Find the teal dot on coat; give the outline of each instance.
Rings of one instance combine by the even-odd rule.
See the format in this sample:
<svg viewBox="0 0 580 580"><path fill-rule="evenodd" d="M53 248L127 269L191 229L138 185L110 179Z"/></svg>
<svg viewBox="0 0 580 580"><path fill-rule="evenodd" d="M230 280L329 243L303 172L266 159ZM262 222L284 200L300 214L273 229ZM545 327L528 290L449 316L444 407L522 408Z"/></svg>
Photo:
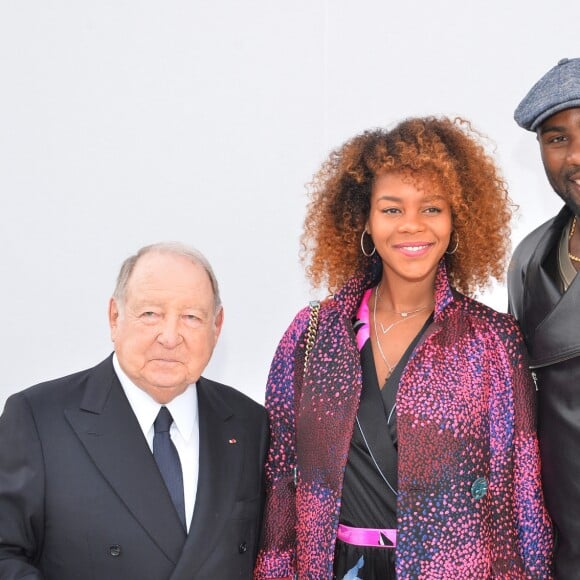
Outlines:
<svg viewBox="0 0 580 580"><path fill-rule="evenodd" d="M477 478L472 484L471 491L472 497L477 500L482 499L486 495L488 488L488 480L484 477Z"/></svg>

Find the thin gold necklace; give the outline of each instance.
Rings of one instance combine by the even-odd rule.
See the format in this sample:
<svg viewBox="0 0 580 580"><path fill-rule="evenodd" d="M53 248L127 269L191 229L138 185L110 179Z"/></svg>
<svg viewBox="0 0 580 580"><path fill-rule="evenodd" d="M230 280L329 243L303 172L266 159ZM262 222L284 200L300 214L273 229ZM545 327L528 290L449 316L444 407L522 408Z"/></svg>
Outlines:
<svg viewBox="0 0 580 580"><path fill-rule="evenodd" d="M383 350L379 337L377 327L376 311L378 298L380 291L380 283L375 292L373 307L373 323L377 345L380 355L388 370L385 380L386 381L391 375L398 362L398 360L393 367L389 362ZM424 310L428 306L424 306L414 311L410 311L407 316L391 324L385 328L379 321L379 323L384 336L386 334L393 328L399 324L417 316L421 310Z"/></svg>
<svg viewBox="0 0 580 580"><path fill-rule="evenodd" d="M387 374L385 378L385 381L390 377L394 369L390 364L387 359L383 351L380 341L377 328L376 311L378 295L378 291L375 291L374 303L373 308L373 323L374 327L377 346L380 354L387 368ZM387 332L392 328L395 324L392 324L387 330ZM400 322L407 320L407 318L403 318Z"/></svg>
<svg viewBox="0 0 580 580"><path fill-rule="evenodd" d="M407 311L401 311L386 309L390 312L394 313L401 316L403 319L396 321L385 327L382 322L379 322L383 335L387 334L391 329L401 323L414 317L418 315L418 313L427 308L430 305L426 305L415 309ZM376 315L376 303L379 296L380 298L380 289L381 285L380 282L376 289L375 296L375 302L374 315ZM376 328L376 316L375 318L375 330Z"/></svg>
<svg viewBox="0 0 580 580"><path fill-rule="evenodd" d="M575 232L576 224L577 217L575 216L573 220L571 230L569 236L569 242L570 242ZM569 251L568 254L569 258L574 261L580 263L580 257L577 256L573 254Z"/></svg>

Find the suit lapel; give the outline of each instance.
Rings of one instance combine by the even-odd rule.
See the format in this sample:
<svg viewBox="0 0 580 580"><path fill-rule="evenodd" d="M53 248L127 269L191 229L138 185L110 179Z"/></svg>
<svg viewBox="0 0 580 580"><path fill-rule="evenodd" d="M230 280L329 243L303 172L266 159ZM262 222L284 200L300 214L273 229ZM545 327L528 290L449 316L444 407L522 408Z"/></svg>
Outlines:
<svg viewBox="0 0 580 580"><path fill-rule="evenodd" d="M177 562L181 554L185 533L176 513L168 493L140 427L113 369L110 357L95 369L88 382L81 407L64 410L67 419L101 473L132 514L171 561Z"/></svg>
<svg viewBox="0 0 580 580"><path fill-rule="evenodd" d="M243 429L230 408L210 381L201 377L197 383L199 410L199 471L198 486L192 522L181 559L170 580L195 577L225 526L233 508L239 475L244 455Z"/></svg>

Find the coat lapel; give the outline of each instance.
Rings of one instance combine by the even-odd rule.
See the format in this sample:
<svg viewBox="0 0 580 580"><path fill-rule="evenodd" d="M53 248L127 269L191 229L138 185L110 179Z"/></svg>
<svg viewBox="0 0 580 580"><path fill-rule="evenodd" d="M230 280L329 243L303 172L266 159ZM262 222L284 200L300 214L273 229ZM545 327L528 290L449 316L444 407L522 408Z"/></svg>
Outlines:
<svg viewBox="0 0 580 580"><path fill-rule="evenodd" d="M182 550L185 534L141 429L113 369L111 357L95 368L88 382L81 407L64 410L67 419L101 473L132 514L171 561L177 562Z"/></svg>
<svg viewBox="0 0 580 580"><path fill-rule="evenodd" d="M524 296L524 313L525 329L532 366L541 366L580 354L580 331L578 330L577 317L572 315L580 310L580 276L576 277L566 292L562 294L559 286L548 269L547 260L553 256L564 225L569 216L567 212L561 212L538 245L530 261L526 275L526 286Z"/></svg>
<svg viewBox="0 0 580 580"><path fill-rule="evenodd" d="M233 412L210 381L202 377L197 382L199 410L199 471L198 486L193 517L188 537L183 551L183 555L171 578L173 580L184 578L194 578L211 552L233 509L238 480L244 455L244 446L243 429Z"/></svg>

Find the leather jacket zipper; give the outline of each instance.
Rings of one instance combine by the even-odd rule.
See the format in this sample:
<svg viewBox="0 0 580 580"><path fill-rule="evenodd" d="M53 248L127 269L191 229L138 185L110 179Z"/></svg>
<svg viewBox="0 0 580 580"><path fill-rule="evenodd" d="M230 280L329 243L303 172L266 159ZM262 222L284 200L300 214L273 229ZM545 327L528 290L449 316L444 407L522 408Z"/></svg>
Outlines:
<svg viewBox="0 0 580 580"><path fill-rule="evenodd" d="M535 364L529 365L529 369L533 371L533 370L542 368L570 360L576 358L580 357L580 352L575 352L568 355L549 360L548 362L543 362L539 364Z"/></svg>
<svg viewBox="0 0 580 580"><path fill-rule="evenodd" d="M537 391L539 391L537 374L536 373L533 369L531 372L531 374L534 384L536 392Z"/></svg>

